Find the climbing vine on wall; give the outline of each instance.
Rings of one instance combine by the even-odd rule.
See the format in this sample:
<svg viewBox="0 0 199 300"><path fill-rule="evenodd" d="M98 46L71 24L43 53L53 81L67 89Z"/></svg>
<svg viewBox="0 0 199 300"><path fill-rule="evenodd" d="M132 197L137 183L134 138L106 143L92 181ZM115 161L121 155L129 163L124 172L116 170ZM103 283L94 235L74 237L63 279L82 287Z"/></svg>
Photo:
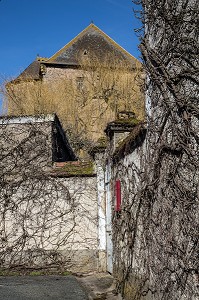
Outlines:
<svg viewBox="0 0 199 300"><path fill-rule="evenodd" d="M15 124L17 118L2 117L0 121L0 272L16 271L25 274L34 270L48 272L64 272L75 267L79 269L82 267L86 269L90 259L92 265L96 247L96 236L95 229L97 221L96 213L97 209L95 198L96 191L95 186L95 178L73 177L72 163L70 167L71 177L63 176L63 172L67 173L66 169L53 168L52 161L52 151L51 128L48 122L32 123L23 124L23 118ZM84 168L85 175L92 175L91 165L88 171L88 164ZM82 249L92 249L90 256L83 253Z"/></svg>
<svg viewBox="0 0 199 300"><path fill-rule="evenodd" d="M135 1L143 6L140 15L144 27L140 30L141 38L140 48L142 53L143 61L147 73L146 88L147 111L148 117L147 134L144 146L144 153L140 169L136 170L134 164L121 160L116 169L116 174L121 170L131 182L128 187L124 181L123 202L123 210L119 218L115 216L113 222L120 230L115 230L114 234L119 246L114 254L115 266L119 282L118 287L128 299L146 299L151 296L155 299L198 299L198 261L197 257L199 220L198 209L199 143L198 128L199 122L198 93L198 34L197 30L198 14L198 6L195 0L168 1L162 0L153 0ZM135 177L139 177L138 183L135 187Z"/></svg>

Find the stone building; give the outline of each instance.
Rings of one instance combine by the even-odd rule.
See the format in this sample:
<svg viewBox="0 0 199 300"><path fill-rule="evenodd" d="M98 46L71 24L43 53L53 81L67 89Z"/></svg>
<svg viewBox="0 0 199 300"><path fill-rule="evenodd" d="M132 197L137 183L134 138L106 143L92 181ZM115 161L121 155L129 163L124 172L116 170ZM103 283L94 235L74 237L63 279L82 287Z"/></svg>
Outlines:
<svg viewBox="0 0 199 300"><path fill-rule="evenodd" d="M56 112L64 127L70 135L72 144L79 141L78 148L82 142L83 147L90 142L95 141L103 135L107 122L113 121L116 117L118 112L123 110L134 111L138 119L143 120L144 116L144 100L142 90L143 73L141 63L135 58L115 42L94 24L91 24L72 40L49 58L43 58L39 57L33 62L15 79L11 83L7 85L8 95L8 108L9 114L30 114L51 113Z"/></svg>
<svg viewBox="0 0 199 300"><path fill-rule="evenodd" d="M77 266L83 270L108 270L112 273L112 258L107 245L111 246L111 238L109 230L111 222L110 215L107 211L111 212L110 202L105 201L105 191L104 172L102 163L104 159L103 150L105 139L97 140L101 137L105 136L104 129L107 123L116 119L120 111L135 112L131 117L135 120L144 118L144 106L142 90L143 73L141 63L116 43L95 25L91 24L70 42L50 58L43 58L39 57L15 79L7 84L8 98L8 113L10 117L1 120L1 143L7 145L13 165L7 164L9 182L2 175L2 201L8 198L14 206L6 210L6 219L1 223L5 225L4 235L8 230L10 237L1 248L5 257L3 264L12 260L12 253L16 259L15 264L21 253L21 264L37 265L41 263L37 256L42 254L43 265L58 264L72 268ZM92 156L95 150L96 140L98 153L101 146L102 152L95 155L95 162L90 161L80 162L77 157L81 156L79 149L87 147ZM10 252L10 256L6 256L6 251L12 247L12 243L20 240L24 242L18 245L20 253ZM25 204L28 200L28 215L20 214L20 210L24 211ZM41 217L34 222L33 212L36 216L40 210ZM2 151L1 163L5 165L6 161ZM45 214L55 216L52 222L51 217L44 219ZM42 236L39 242L35 236ZM8 146L3 139L9 140ZM17 230L15 236L10 233ZM58 113L59 120L53 113ZM4 209L0 216L4 217ZM16 171L19 179L15 178ZM14 213L16 222L12 217ZM33 228L38 229L36 233Z"/></svg>

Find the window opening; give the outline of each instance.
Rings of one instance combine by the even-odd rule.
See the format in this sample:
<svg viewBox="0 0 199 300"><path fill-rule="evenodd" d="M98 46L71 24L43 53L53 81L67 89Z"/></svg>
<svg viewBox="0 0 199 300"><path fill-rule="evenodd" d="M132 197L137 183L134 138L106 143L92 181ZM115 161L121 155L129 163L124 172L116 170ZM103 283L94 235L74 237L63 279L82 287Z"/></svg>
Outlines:
<svg viewBox="0 0 199 300"><path fill-rule="evenodd" d="M77 89L80 91L83 89L84 81L84 77L77 77L76 80Z"/></svg>

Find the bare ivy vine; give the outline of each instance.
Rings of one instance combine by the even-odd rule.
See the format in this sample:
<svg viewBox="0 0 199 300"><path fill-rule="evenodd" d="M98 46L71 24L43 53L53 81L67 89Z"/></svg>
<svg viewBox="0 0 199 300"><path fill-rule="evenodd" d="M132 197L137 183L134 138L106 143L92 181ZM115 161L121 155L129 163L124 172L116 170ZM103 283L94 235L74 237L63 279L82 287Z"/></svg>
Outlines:
<svg viewBox="0 0 199 300"><path fill-rule="evenodd" d="M52 166L52 151L51 128L48 123L22 123L15 124L15 119L1 117L0 122L0 272L18 271L26 274L34 270L41 270L45 272L64 272L76 266L86 268L87 263L95 257L95 251L97 247L97 239L95 229L97 221L97 217L93 207L97 208L95 197L96 192L95 187L95 178L78 178L76 177L64 178L57 177ZM79 256L85 249L85 259L83 254L79 260ZM91 255L86 253L86 249L91 249Z"/></svg>
<svg viewBox="0 0 199 300"><path fill-rule="evenodd" d="M142 153L141 167L136 169L133 162L120 161L119 166L115 167L115 177L120 173L124 177L123 204L121 216L114 216L114 240L118 247L114 254L115 266L119 282L118 288L126 295L127 299L156 299L167 300L188 299L193 300L198 299L198 240L199 224L198 203L199 189L198 185L199 173L199 141L198 130L199 126L198 79L199 72L198 67L198 3L194 0L182 0L178 1L162 0L135 1L143 6L140 15L143 24L140 47L147 75L146 85L147 95L147 112L148 116L147 134L144 146L145 154ZM127 177L131 183L127 185ZM137 185L135 179L139 177Z"/></svg>

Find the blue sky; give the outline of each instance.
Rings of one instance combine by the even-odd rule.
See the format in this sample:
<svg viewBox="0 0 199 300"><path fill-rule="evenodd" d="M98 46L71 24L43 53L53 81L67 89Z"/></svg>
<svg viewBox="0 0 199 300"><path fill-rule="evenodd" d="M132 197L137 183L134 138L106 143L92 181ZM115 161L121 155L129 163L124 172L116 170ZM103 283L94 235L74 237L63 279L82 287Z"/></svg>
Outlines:
<svg viewBox="0 0 199 300"><path fill-rule="evenodd" d="M93 21L96 25L134 56L139 57L137 46L139 42L133 30L140 26L139 21L134 17L133 8L134 6L130 0L37 0L0 0L0 44L0 76L9 77L15 77L31 63L36 58L37 54L44 57L50 57L73 38Z"/></svg>

